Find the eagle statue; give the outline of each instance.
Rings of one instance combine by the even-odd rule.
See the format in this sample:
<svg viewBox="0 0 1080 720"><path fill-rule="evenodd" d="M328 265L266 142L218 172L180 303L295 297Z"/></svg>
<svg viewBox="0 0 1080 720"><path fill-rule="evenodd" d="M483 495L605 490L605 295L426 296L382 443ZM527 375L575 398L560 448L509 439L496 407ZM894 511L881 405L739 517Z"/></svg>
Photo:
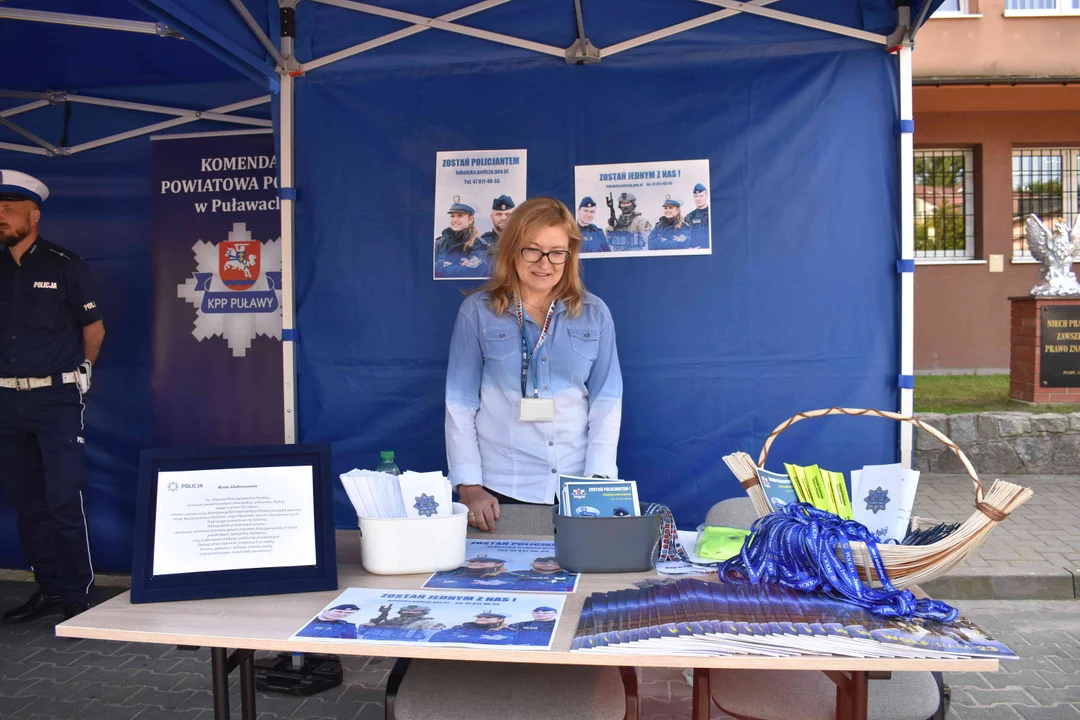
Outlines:
<svg viewBox="0 0 1080 720"><path fill-rule="evenodd" d="M1044 297L1080 296L1080 285L1072 269L1073 259L1080 259L1080 220L1071 226L1065 222L1055 222L1055 233L1051 232L1037 215L1032 214L1028 218L1025 225L1028 248L1032 256L1041 263L1039 274L1039 282L1031 291L1030 295Z"/></svg>

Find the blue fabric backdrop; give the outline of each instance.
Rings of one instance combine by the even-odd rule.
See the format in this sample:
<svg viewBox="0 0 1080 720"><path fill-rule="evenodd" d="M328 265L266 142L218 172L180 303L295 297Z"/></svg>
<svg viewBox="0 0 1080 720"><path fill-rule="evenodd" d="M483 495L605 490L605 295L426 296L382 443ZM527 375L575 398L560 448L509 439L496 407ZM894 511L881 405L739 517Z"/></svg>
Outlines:
<svg viewBox="0 0 1080 720"><path fill-rule="evenodd" d="M373 465L379 449L394 448L403 467L443 468L442 395L446 348L462 285L429 280L434 161L437 150L527 147L530 191L572 200L574 164L709 158L715 249L711 257L589 261L586 282L612 306L627 386L620 462L624 476L641 481L643 498L670 502L681 525L695 525L713 501L742 493L719 458L738 448L756 455L768 431L793 412L833 404L895 408L897 359L896 61L876 46L744 14L607 58L599 66L575 67L519 49L433 30L317 70L297 80L297 265L301 439L334 443L336 470ZM0 151L0 164L40 175L53 189L42 230L88 259L102 287L109 331L88 410L89 514L98 569L126 571L130 564L137 452L149 442L149 142L145 137L68 158L52 159ZM273 66L226 0L9 0L5 6L171 22L184 29L189 41L0 20L0 55L22 71L1 84L18 90L56 89L195 108L219 105L274 90ZM835 470L896 458L896 430L892 424L858 418L802 423L780 438L773 461L820 462ZM586 0L587 35L601 47L719 10L690 0ZM308 2L298 8L297 56L304 62L408 25ZM465 19L464 24L564 47L575 39L572 13L545 0L517 0ZM772 7L885 34L896 25L892 0L784 0ZM69 145L142 125L148 115L76 105L67 123ZM19 116L20 123L57 143L63 131L62 108ZM434 16L460 8L465 0L379 0L383 6ZM21 564L11 517L0 507L0 565ZM278 37L275 0L247 0L250 10L272 39ZM343 495L337 502L339 527L354 525ZM0 141L24 142L1 128Z"/></svg>

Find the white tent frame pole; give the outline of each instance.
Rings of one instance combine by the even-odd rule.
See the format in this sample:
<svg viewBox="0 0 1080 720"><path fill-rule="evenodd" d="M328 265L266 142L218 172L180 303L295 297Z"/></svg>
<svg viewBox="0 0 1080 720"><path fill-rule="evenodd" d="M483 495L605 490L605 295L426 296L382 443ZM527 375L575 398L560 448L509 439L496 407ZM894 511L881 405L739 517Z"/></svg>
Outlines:
<svg viewBox="0 0 1080 720"><path fill-rule="evenodd" d="M51 104L48 100L37 100L33 102L0 111L0 117L9 118L22 113L45 107Z"/></svg>
<svg viewBox="0 0 1080 720"><path fill-rule="evenodd" d="M628 50L689 30L741 14L742 11L725 9L649 33L600 49L601 57L607 57ZM780 0L751 0L750 5L762 7L778 2Z"/></svg>
<svg viewBox="0 0 1080 720"><path fill-rule="evenodd" d="M383 8L350 0L313 0L319 3L420 25L477 38L558 57L565 59L566 49L501 34L467 27L438 19Z"/></svg>
<svg viewBox="0 0 1080 720"><path fill-rule="evenodd" d="M58 96L58 101L67 101L99 106L186 117L255 126L256 127L272 128L272 121L268 119L254 118L236 116L210 111L201 111L148 104L99 98L74 94L62 94Z"/></svg>
<svg viewBox="0 0 1080 720"><path fill-rule="evenodd" d="M163 27L152 22L128 20L64 13L0 7L0 19L7 19L103 29L132 32L144 34L159 35L163 34Z"/></svg>
<svg viewBox="0 0 1080 720"><path fill-rule="evenodd" d="M431 26L418 24L373 39L327 55L300 65L303 71L307 72L332 63L420 33L429 30ZM505 3L511 0L484 0L484 1L438 17L438 21L451 22Z"/></svg>
<svg viewBox="0 0 1080 720"><path fill-rule="evenodd" d="M205 114L201 117L182 117L162 122L62 149L62 154L73 154L132 138L204 119L206 119ZM268 103L272 99L267 95L219 107L213 109L209 112L216 113L229 113Z"/></svg>
<svg viewBox="0 0 1080 720"><path fill-rule="evenodd" d="M292 198L280 197L281 269L282 351L284 444L297 443L298 429L296 374L295 303L295 226L294 222L295 202ZM295 119L294 84L294 75L283 71L280 75L279 100L279 188L295 188L294 165L294 123ZM288 60L293 58L293 37L282 36L281 41L281 52Z"/></svg>
<svg viewBox="0 0 1080 720"><path fill-rule="evenodd" d="M55 145L41 138L35 134L25 129L4 117L0 117L0 126L4 126L28 140L43 148L51 154L58 153L60 149Z"/></svg>
<svg viewBox="0 0 1080 720"><path fill-rule="evenodd" d="M242 0L230 0L231 4L241 16L253 34L268 52L274 60L278 67L284 68L285 62L284 58L267 36L261 27L255 20L244 4Z"/></svg>
<svg viewBox="0 0 1080 720"><path fill-rule="evenodd" d="M51 96L47 93L0 89L0 97L7 97L19 99L38 100L48 100Z"/></svg>
<svg viewBox="0 0 1080 720"><path fill-rule="evenodd" d="M198 138L213 137L223 137L257 135L273 135L273 129L260 129L246 129L222 131L210 131L183 133L173 133L154 135L149 138L152 141Z"/></svg>
<svg viewBox="0 0 1080 720"><path fill-rule="evenodd" d="M912 132L901 132L899 136L900 196L900 212L901 260L913 260L915 253L914 230L914 159L913 152L914 138ZM914 272L900 272L900 375L914 376ZM898 51L899 61L899 120L913 120L912 59L912 45L906 42ZM904 468L911 468L913 444L913 427L908 423L900 423L900 460ZM914 390L910 388L899 388L899 412L908 417L913 413Z"/></svg>
<svg viewBox="0 0 1080 720"><path fill-rule="evenodd" d="M729 0L697 0L702 3L739 11L793 24L879 44L886 45L888 40L886 36L857 29L842 25L805 17L795 14L758 6L752 3Z"/></svg>
<svg viewBox="0 0 1080 720"><path fill-rule="evenodd" d="M34 146L21 145L13 143L0 142L0 150L7 150L31 154L48 156L54 154L45 149Z"/></svg>

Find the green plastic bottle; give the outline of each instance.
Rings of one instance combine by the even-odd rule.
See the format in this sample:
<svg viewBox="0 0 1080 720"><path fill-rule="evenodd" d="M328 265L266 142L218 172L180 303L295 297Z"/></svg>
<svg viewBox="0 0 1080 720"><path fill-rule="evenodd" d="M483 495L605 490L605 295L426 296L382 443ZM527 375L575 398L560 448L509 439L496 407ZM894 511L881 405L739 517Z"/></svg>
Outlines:
<svg viewBox="0 0 1080 720"><path fill-rule="evenodd" d="M381 472L391 474L396 476L401 475L401 471L395 463L394 451L380 451L380 458L381 461L375 469L376 472Z"/></svg>

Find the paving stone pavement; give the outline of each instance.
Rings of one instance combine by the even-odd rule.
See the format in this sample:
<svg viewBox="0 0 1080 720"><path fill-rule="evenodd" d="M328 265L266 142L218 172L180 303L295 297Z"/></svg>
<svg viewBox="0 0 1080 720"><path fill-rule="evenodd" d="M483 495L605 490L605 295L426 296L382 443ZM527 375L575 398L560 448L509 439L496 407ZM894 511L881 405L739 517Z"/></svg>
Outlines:
<svg viewBox="0 0 1080 720"><path fill-rule="evenodd" d="M1080 508L1080 476L1008 476L1002 479L1033 489L1034 496L994 529L976 552L959 567L948 573L949 581L923 585L930 594L991 599L1061 599L1076 598L1080 582L1080 525L1077 521L1077 513ZM916 496L914 515L944 522L964 520L974 512L974 488L969 476L922 474ZM988 492L992 478L981 478Z"/></svg>
<svg viewBox="0 0 1080 720"><path fill-rule="evenodd" d="M51 623L44 620L19 626L0 626L0 718L35 720L212 720L208 650L181 651L171 646L56 638ZM960 720L1080 720L1080 603L1073 601L956 601L963 612L1022 655L1020 660L1005 663L998 674L946 674L946 680L953 688L952 718ZM310 698L295 698L258 693L259 719L292 718L299 720L375 720L383 717L383 690L393 660L377 658L346 658L342 686ZM643 720L690 720L692 690L678 669L640 671L641 716ZM31 584L0 580L0 608L18 604L32 591ZM234 718L240 713L235 674L231 686ZM98 601L122 591L118 588L101 589ZM725 717L714 708L712 718Z"/></svg>

